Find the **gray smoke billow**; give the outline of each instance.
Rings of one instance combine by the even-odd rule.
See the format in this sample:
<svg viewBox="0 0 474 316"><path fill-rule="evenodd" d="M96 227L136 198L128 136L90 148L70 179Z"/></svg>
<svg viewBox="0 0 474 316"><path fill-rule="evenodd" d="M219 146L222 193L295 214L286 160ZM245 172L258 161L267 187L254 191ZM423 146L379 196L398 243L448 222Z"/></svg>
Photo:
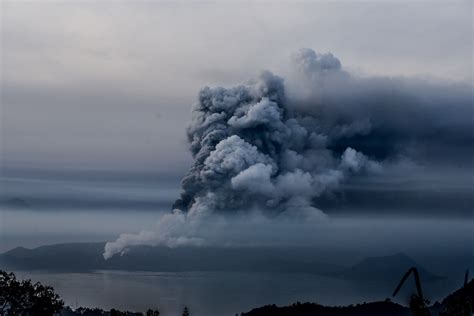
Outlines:
<svg viewBox="0 0 474 316"><path fill-rule="evenodd" d="M322 221L328 216L318 208L318 199L337 190L348 177L382 173L402 159L417 159L424 163L434 153L439 153L428 162L450 160L453 156L464 157L466 151L472 154L473 135L471 123L468 118L472 111L472 95L467 87L430 84L416 80L385 78L356 78L343 69L339 60L331 54L319 54L310 49L302 49L291 57L295 71L290 83L267 71L261 73L256 79L232 88L205 88L200 91L187 132L194 163L183 179L181 197L173 204L173 212L163 217L158 223L155 231L143 231L138 234L123 234L117 240L106 245L104 257L108 258L117 253L122 253L132 245L143 244L176 246L185 245L203 245L207 241L199 237L199 231L204 221L214 214L234 214L256 209L271 218L301 218Z"/></svg>
<svg viewBox="0 0 474 316"><path fill-rule="evenodd" d="M180 199L176 201L173 208L187 211L190 215L205 212L228 212L256 207L272 215L276 215L296 207L307 210L312 208L314 214L323 218L324 214L314 207L316 198L326 191L335 188L348 174L374 168L376 164L363 154L348 146L340 155L329 149L330 141L336 137L311 124L311 117L297 115L289 106L282 79L268 72L263 72L256 80L234 88L204 88L199 95L199 101L194 107L192 121L187 131L192 153L195 159L194 165L181 182L183 191ZM318 72L328 72L341 66L338 60L331 56L323 55L318 60L317 56L309 66ZM347 126L336 132L340 134L364 132L366 127Z"/></svg>

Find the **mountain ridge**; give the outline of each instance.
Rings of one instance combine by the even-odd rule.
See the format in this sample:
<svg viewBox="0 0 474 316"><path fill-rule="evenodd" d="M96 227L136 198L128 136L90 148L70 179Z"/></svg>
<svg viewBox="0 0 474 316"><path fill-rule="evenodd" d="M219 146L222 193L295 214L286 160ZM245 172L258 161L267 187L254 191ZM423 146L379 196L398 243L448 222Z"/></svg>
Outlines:
<svg viewBox="0 0 474 316"><path fill-rule="evenodd" d="M439 279L440 277L426 270L405 253L397 253L393 255L377 257L368 257L349 267L327 262L315 249L305 248L267 248L185 247L175 248L144 246L135 246L122 256L117 255L105 261L102 255L104 250L105 242L89 242L85 243L65 243L39 246L35 248L16 247L0 255L0 269L75 271L109 270L172 272L195 271L244 271L267 272L294 272L314 274L351 280L376 280L392 281L399 278L408 268L415 266L419 270L421 278L426 281Z"/></svg>
<svg viewBox="0 0 474 316"><path fill-rule="evenodd" d="M346 279L363 280L380 279L395 280L401 277L409 268L413 267L417 268L421 279L425 281L434 281L443 278L427 270L419 264L412 258L403 252L399 252L392 255L373 257L366 257L343 272L340 276Z"/></svg>

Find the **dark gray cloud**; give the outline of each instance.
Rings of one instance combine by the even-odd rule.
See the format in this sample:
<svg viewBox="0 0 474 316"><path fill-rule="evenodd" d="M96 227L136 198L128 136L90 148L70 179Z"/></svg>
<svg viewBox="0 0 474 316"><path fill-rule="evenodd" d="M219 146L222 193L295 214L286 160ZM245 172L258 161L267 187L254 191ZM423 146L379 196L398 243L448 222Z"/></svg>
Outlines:
<svg viewBox="0 0 474 316"><path fill-rule="evenodd" d="M302 50L292 57L296 69L291 80L287 80L290 103L296 113L301 117L305 128L326 135L326 146L335 153L343 153L349 147L378 162L379 172L371 175L365 174L355 175L343 183L339 191L319 198L316 202L318 206L329 212L395 213L410 216L423 213L433 216L472 216L474 180L471 175L474 155L474 134L473 125L474 113L472 85L439 80L399 77L360 77L348 73L335 62L333 68L324 70L318 65L323 56L307 50Z"/></svg>
<svg viewBox="0 0 474 316"><path fill-rule="evenodd" d="M472 160L474 136L472 123L473 117L473 105L472 86L465 84L405 78L375 77L362 78L351 75L339 68L338 64L330 70L321 71L315 66L319 61L315 55L301 53L294 56L294 62L303 77L293 83L292 100L296 110L311 117L307 125L316 126L331 136L329 140L329 147L340 152L349 146L362 151L370 157L386 159L396 154L409 156L419 162L434 163L465 163L470 164Z"/></svg>
<svg viewBox="0 0 474 316"><path fill-rule="evenodd" d="M339 156L329 149L323 140L330 138L332 134L323 134L315 128L307 128L299 122L305 120L289 109L290 100L286 98L283 79L265 71L257 79L235 88L204 88L199 95L199 100L194 107L192 121L188 129L188 136L195 162L192 168L182 181L183 193L181 199L176 202L174 207L188 212L233 211L256 207L276 213L285 212L289 205L307 210L313 208L315 213L322 215L313 205L312 200L337 186L348 174L376 168L377 163L370 161L367 157L348 146ZM316 60L317 55L312 50L306 50L309 58L315 58L308 61L309 71L316 75L332 71L340 71L340 62L333 56L327 53Z"/></svg>
<svg viewBox="0 0 474 316"><path fill-rule="evenodd" d="M318 198L336 191L348 176L363 177L369 174L387 174L391 168L404 173L402 165L407 163L442 168L453 164L471 167L474 147L472 90L470 86L399 78L361 78L350 74L343 69L338 58L330 53L320 54L310 49L302 49L292 56L296 76L289 81L290 93L286 96L284 80L265 71L257 80L234 88L206 88L201 91L193 112L193 120L188 129L188 137L195 160L194 166L183 180L183 195L174 208L192 211L200 208L225 211L257 207L278 212L286 211L286 205L296 199L301 203L304 199L308 207L317 206Z"/></svg>

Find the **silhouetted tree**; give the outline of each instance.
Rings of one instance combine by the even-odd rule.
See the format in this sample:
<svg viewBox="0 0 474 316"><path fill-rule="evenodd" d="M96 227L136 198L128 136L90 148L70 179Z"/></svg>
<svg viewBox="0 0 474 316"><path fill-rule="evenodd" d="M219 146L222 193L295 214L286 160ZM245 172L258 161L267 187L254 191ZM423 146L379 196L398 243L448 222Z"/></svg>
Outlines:
<svg viewBox="0 0 474 316"><path fill-rule="evenodd" d="M427 307L428 306L430 302L428 300L424 299L418 295L414 294L411 296L410 303L410 309L412 313L413 316L430 316L430 313Z"/></svg>
<svg viewBox="0 0 474 316"><path fill-rule="evenodd" d="M148 309L146 313L146 316L159 316L160 314L161 313L157 310Z"/></svg>
<svg viewBox="0 0 474 316"><path fill-rule="evenodd" d="M49 316L59 312L62 308L64 304L63 302L50 286L45 286L38 282L33 284L30 280L19 281L13 273L8 273L4 271L0 270L0 315L40 315Z"/></svg>
<svg viewBox="0 0 474 316"><path fill-rule="evenodd" d="M467 269L465 273L464 283L464 287L466 287L469 281L469 269Z"/></svg>
<svg viewBox="0 0 474 316"><path fill-rule="evenodd" d="M423 296L421 284L418 271L416 267L411 267L405 274L402 278L400 282L392 295L394 296L398 293L404 283L412 273L415 279L415 283L417 290L417 294L412 295L410 301L410 309L412 312L413 316L430 316L429 310L428 310L427 306L429 303L429 301L424 299Z"/></svg>
<svg viewBox="0 0 474 316"><path fill-rule="evenodd" d="M438 315L443 316L469 316L473 315L472 311L474 310L474 280L465 282L463 287L450 295L443 300L444 310Z"/></svg>
<svg viewBox="0 0 474 316"><path fill-rule="evenodd" d="M185 306L183 310L182 316L190 316L189 310L187 306Z"/></svg>
<svg viewBox="0 0 474 316"><path fill-rule="evenodd" d="M119 316L123 314L119 311L115 309L111 309L110 312L110 316Z"/></svg>

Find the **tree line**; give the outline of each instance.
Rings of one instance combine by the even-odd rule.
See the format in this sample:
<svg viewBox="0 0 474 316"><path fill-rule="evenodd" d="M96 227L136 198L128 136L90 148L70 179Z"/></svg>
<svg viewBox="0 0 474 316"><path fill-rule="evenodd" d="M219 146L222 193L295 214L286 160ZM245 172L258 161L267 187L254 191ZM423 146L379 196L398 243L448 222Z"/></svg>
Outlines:
<svg viewBox="0 0 474 316"><path fill-rule="evenodd" d="M159 310L148 309L145 313L138 312L122 311L115 309L107 311L97 308L88 308L80 307L74 310L68 306L64 307L64 302L55 291L53 287L44 285L39 282L34 283L30 280L18 280L15 274L11 272L10 273L0 270L0 316L53 316L57 315L64 316L160 316ZM184 307L181 316L190 316L189 307Z"/></svg>

